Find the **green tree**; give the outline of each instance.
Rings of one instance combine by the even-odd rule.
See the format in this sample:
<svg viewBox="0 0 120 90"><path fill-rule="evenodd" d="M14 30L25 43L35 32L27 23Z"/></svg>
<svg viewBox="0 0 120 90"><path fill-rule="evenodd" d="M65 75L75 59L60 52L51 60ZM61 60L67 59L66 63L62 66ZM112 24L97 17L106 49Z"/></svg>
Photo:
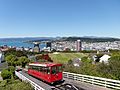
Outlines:
<svg viewBox="0 0 120 90"><path fill-rule="evenodd" d="M10 49L7 51L5 51L5 56L12 55L10 54L17 56L17 57L26 56L27 58L27 52L25 51L17 51L14 49Z"/></svg>
<svg viewBox="0 0 120 90"><path fill-rule="evenodd" d="M14 55L11 54L11 55L6 56L5 59L7 62L9 66L14 66L14 67L20 64L18 61L18 58Z"/></svg>
<svg viewBox="0 0 120 90"><path fill-rule="evenodd" d="M8 69L9 72L10 70L11 74L11 79L14 79L15 75L15 67L13 66L9 66Z"/></svg>
<svg viewBox="0 0 120 90"><path fill-rule="evenodd" d="M115 55L117 56L112 56L109 61L109 65L110 69L111 72L110 72L114 78L115 79L116 79L120 80L120 55Z"/></svg>
<svg viewBox="0 0 120 90"><path fill-rule="evenodd" d="M97 72L98 72L100 77L108 78L112 78L110 65L106 64L103 62L104 63L99 63L97 66Z"/></svg>
<svg viewBox="0 0 120 90"><path fill-rule="evenodd" d="M68 65L73 65L73 61L71 59L68 61Z"/></svg>
<svg viewBox="0 0 120 90"><path fill-rule="evenodd" d="M30 62L30 61L27 57L23 56L21 58L20 56L18 60L22 67L25 67L26 64Z"/></svg>
<svg viewBox="0 0 120 90"><path fill-rule="evenodd" d="M15 56L11 54L11 55L6 56L5 59L7 61L8 65L12 65L12 63L11 59L15 57Z"/></svg>
<svg viewBox="0 0 120 90"><path fill-rule="evenodd" d="M1 75L3 79L11 79L11 77L12 73L6 69L4 69L3 71L2 69Z"/></svg>
<svg viewBox="0 0 120 90"><path fill-rule="evenodd" d="M91 63L88 59L88 61L82 62L81 66L80 67L80 73L83 74L87 75L91 75L94 76L92 75L97 76L98 74L96 71L96 65Z"/></svg>

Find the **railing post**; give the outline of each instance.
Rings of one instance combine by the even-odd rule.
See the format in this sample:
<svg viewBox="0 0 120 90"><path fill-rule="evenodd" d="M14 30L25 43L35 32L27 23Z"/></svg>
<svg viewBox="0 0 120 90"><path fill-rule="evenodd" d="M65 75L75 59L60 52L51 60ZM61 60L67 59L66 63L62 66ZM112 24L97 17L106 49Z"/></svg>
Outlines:
<svg viewBox="0 0 120 90"><path fill-rule="evenodd" d="M106 80L105 79L105 89L107 84Z"/></svg>
<svg viewBox="0 0 120 90"><path fill-rule="evenodd" d="M82 82L84 82L84 76L82 76Z"/></svg>
<svg viewBox="0 0 120 90"><path fill-rule="evenodd" d="M94 78L92 78L92 85L94 85Z"/></svg>
<svg viewBox="0 0 120 90"><path fill-rule="evenodd" d="M35 85L35 90L37 90L37 87Z"/></svg>
<svg viewBox="0 0 120 90"><path fill-rule="evenodd" d="M67 79L69 76L67 72L67 74Z"/></svg>
<svg viewBox="0 0 120 90"><path fill-rule="evenodd" d="M75 73L74 75L74 80L77 80Z"/></svg>

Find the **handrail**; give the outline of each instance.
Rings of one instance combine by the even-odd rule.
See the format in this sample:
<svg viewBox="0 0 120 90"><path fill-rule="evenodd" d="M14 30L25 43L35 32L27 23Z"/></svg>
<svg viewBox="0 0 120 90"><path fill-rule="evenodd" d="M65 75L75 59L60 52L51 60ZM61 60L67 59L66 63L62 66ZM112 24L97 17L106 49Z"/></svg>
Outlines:
<svg viewBox="0 0 120 90"><path fill-rule="evenodd" d="M40 86L26 77L19 72L15 71L15 75L19 77L19 79L21 79L23 81L29 82L34 88L36 90L46 90Z"/></svg>
<svg viewBox="0 0 120 90"><path fill-rule="evenodd" d="M97 77L86 75L71 73L67 72L63 72L64 79L65 78L72 79L72 80L84 82L89 83L93 85L97 85L112 89L120 89L120 81L119 80L115 80L103 78Z"/></svg>

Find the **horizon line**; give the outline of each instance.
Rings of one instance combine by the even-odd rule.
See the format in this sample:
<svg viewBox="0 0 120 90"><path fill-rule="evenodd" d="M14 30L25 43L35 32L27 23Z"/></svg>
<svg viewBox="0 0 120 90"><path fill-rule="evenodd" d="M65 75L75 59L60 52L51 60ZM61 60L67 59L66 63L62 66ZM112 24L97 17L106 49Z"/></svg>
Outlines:
<svg viewBox="0 0 120 90"><path fill-rule="evenodd" d="M80 37L93 38L116 38L120 39L119 37L113 37L109 36L111 37L105 36L81 36L75 35L77 36L73 35L75 36L22 36L16 37L18 36L6 37L0 37L0 39L4 39L15 38L53 38L62 37L60 38L65 37Z"/></svg>

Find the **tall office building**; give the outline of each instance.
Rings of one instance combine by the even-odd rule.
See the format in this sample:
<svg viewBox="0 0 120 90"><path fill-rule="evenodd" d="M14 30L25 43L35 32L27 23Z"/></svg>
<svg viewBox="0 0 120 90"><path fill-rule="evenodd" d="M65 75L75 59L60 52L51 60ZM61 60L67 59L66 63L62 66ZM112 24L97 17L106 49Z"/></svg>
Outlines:
<svg viewBox="0 0 120 90"><path fill-rule="evenodd" d="M81 40L77 40L76 43L76 51L81 51L82 49L82 47Z"/></svg>
<svg viewBox="0 0 120 90"><path fill-rule="evenodd" d="M50 52L51 50L51 42L46 42L46 47Z"/></svg>
<svg viewBox="0 0 120 90"><path fill-rule="evenodd" d="M34 43L34 47L33 51L36 52L40 52L40 49L39 44L41 43L36 42L32 42Z"/></svg>
<svg viewBox="0 0 120 90"><path fill-rule="evenodd" d="M47 47L51 48L51 42L47 42L46 44L46 48L49 48Z"/></svg>

